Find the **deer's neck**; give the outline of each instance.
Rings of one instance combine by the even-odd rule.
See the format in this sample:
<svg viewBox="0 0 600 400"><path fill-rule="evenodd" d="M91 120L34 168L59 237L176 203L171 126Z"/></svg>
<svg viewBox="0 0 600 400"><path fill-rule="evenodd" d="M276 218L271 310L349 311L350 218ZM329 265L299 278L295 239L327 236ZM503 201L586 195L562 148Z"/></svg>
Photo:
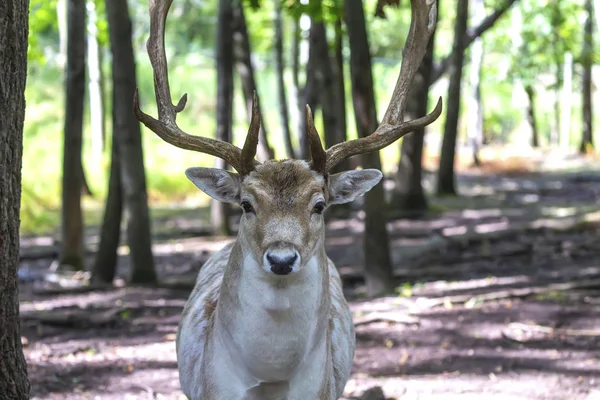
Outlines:
<svg viewBox="0 0 600 400"><path fill-rule="evenodd" d="M216 313L215 334L225 342L232 344L229 350L235 364L245 366L251 380L270 382L289 380L300 364L309 357L314 358L314 351L320 352L324 345L327 331L330 304L327 260L324 249L319 249L295 276L275 277L267 275L249 252L245 252L241 245L237 244L233 248L231 257L224 276Z"/></svg>

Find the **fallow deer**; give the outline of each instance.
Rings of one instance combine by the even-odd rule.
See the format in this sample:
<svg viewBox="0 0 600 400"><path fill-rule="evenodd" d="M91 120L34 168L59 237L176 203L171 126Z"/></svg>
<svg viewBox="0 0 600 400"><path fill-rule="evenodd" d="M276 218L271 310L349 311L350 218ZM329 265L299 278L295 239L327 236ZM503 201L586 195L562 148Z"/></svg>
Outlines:
<svg viewBox="0 0 600 400"><path fill-rule="evenodd" d="M347 157L380 150L406 134L434 122L441 114L441 97L431 114L405 123L403 118L408 92L436 22L435 0L411 0L411 24L404 51L399 77L383 121L372 135L334 145L325 151L315 128L310 107L306 111L311 160L271 160L260 163L255 160L260 122L255 94L249 130L242 150L230 143L186 134L176 125L176 114L185 108L187 94L174 106L170 93L164 39L166 19L172 0L150 0L150 35L147 48L154 72L154 85L158 110L158 120L140 111L137 90L134 97L134 107L137 118L166 142L184 149L203 152L223 159L238 172L196 167L186 170L187 177L202 191L217 200L238 205L243 209L236 241L214 254L200 270L195 286L183 311L177 334L176 347L181 387L186 396L193 400L283 399L290 400L331 400L340 398L350 375L355 348L355 336L351 313L344 297L339 273L325 251L325 228L323 213L329 206L350 202L368 191L382 179L382 172L372 169L354 170L330 174L331 169Z"/></svg>

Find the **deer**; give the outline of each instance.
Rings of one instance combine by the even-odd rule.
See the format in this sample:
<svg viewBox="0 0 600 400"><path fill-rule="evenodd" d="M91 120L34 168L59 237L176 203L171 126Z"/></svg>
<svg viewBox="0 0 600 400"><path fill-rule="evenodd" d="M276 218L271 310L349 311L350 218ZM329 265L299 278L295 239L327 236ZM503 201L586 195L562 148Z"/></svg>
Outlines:
<svg viewBox="0 0 600 400"><path fill-rule="evenodd" d="M179 321L175 343L180 385L184 394L191 400L314 400L333 400L341 397L352 370L356 341L352 314L344 294L340 275L334 263L326 254L324 212L333 205L348 203L372 189L384 175L377 169L357 169L331 173L333 168L348 157L380 150L396 141L406 134L429 125L439 117L442 109L441 97L433 111L422 117L405 122L403 117L409 89L436 23L437 13L435 0L411 0L411 23L403 54L399 76L386 112L376 131L368 136L339 143L325 150L315 126L311 109L306 105L307 134L311 160L292 159L257 161L256 156L261 121L258 109L258 95L254 92L249 128L242 149L229 142L185 133L176 124L176 115L184 110L188 94L183 95L177 104L173 104L170 92L164 39L167 16L172 0L149 0L150 32L146 47L153 70L158 120L140 110L138 89L134 94L133 104L136 118L167 143L185 150L195 151L221 158L235 170L199 167L189 167L184 173L197 188L218 201L239 205L242 210L237 236L234 241L213 254L200 269Z"/></svg>

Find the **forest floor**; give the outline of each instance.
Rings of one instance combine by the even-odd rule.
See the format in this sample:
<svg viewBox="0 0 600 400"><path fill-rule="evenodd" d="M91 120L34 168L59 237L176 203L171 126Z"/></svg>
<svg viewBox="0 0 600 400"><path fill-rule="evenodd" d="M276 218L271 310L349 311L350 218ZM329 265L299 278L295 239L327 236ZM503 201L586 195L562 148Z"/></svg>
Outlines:
<svg viewBox="0 0 600 400"><path fill-rule="evenodd" d="M357 347L352 377L345 388L348 399L360 396L366 389L380 386L388 399L600 400L600 170L598 163L571 171L468 173L459 175L460 198L434 199L434 211L418 219L390 216L389 228L398 285L398 295L372 300L362 299L362 233L361 212L353 212L347 219L332 219L328 225L327 251L342 273L356 323ZM233 238L207 238L205 215L194 210L180 210L154 220L156 262L161 284L158 288L119 286L79 292L78 282L87 278L86 274L73 275L48 270L57 253L51 237L23 237L20 276L22 336L32 388L31 399L183 399L179 387L174 341L178 320L196 274L208 257ZM98 231L90 228L87 237L90 265ZM118 275L125 279L128 270L126 250L121 252Z"/></svg>

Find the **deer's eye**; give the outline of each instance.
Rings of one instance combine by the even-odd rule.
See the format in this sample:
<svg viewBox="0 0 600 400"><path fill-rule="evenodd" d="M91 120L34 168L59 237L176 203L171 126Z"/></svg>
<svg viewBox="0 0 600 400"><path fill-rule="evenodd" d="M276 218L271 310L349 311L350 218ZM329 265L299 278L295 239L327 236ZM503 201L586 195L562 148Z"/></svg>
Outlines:
<svg viewBox="0 0 600 400"><path fill-rule="evenodd" d="M245 213L253 213L254 211L254 209L250 203L251 202L246 201L242 201L240 205Z"/></svg>
<svg viewBox="0 0 600 400"><path fill-rule="evenodd" d="M313 212L317 214L322 214L326 207L326 206L325 202L321 201L318 201L320 202L316 203L313 209Z"/></svg>

